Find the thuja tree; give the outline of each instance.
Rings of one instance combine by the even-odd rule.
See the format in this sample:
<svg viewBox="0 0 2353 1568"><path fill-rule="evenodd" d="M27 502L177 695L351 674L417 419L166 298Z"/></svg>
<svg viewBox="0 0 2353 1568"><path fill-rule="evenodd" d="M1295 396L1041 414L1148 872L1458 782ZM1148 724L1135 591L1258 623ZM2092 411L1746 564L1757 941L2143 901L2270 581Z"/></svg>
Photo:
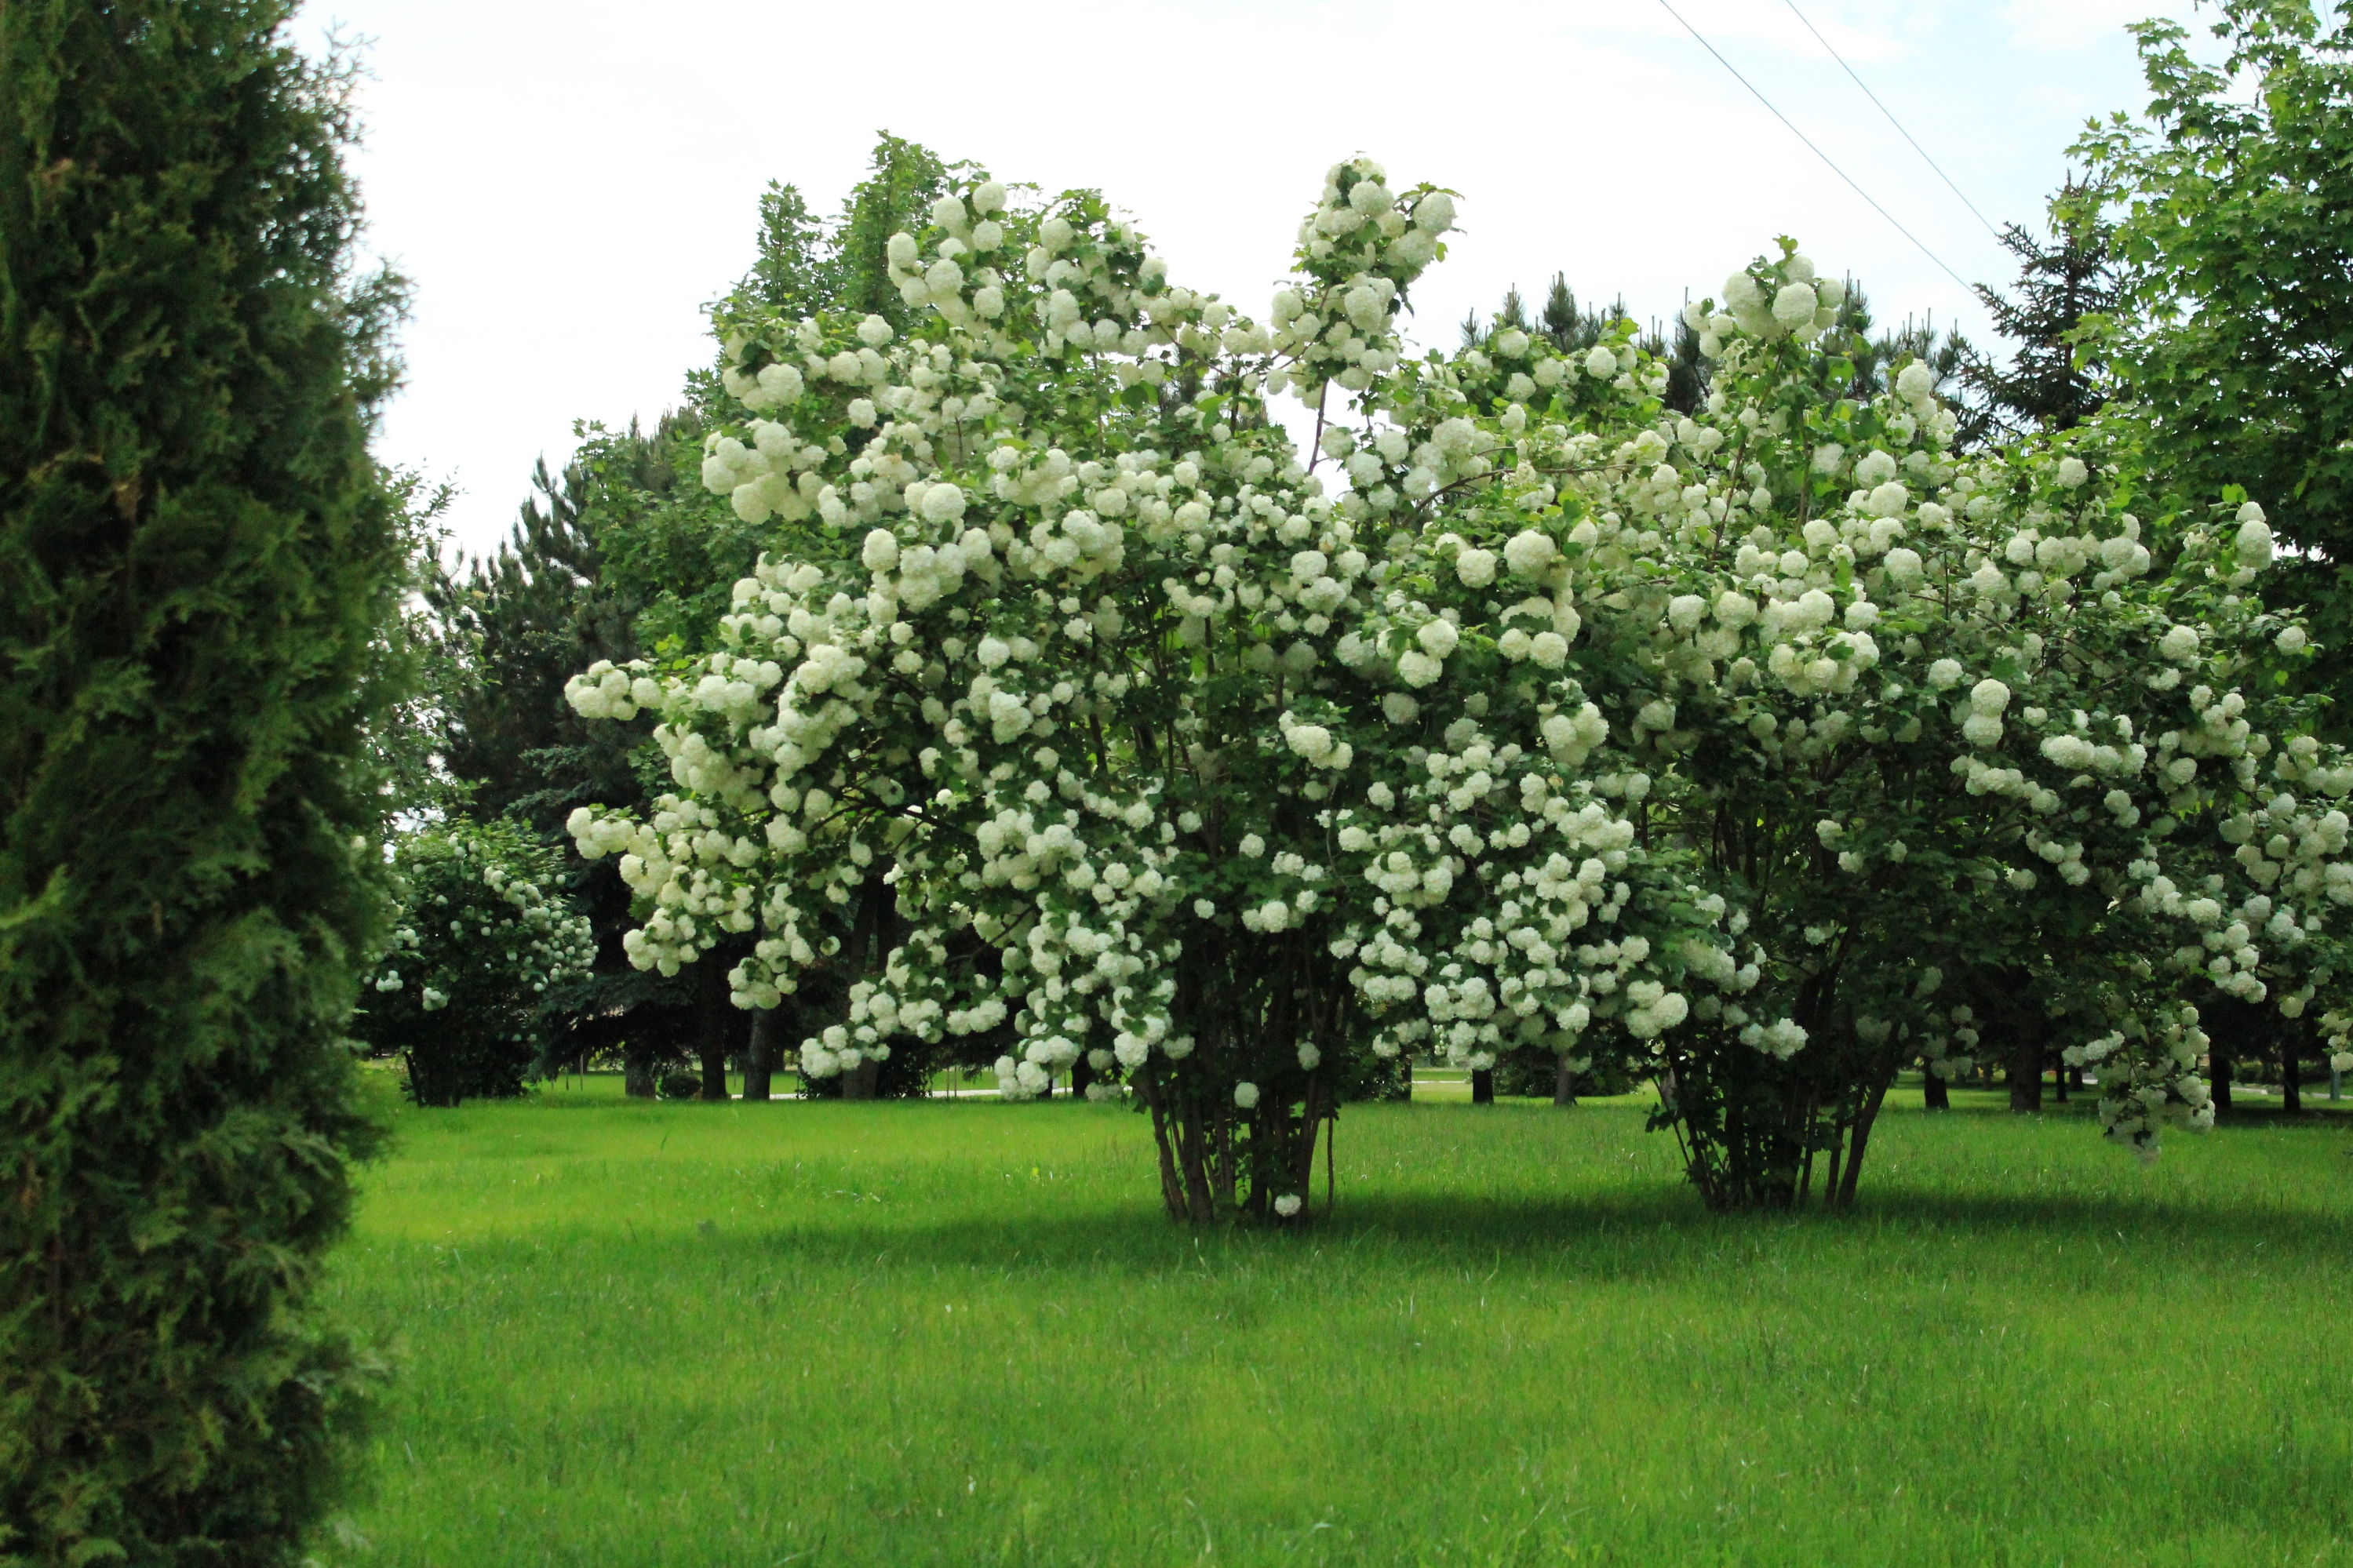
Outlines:
<svg viewBox="0 0 2353 1568"><path fill-rule="evenodd" d="M385 950L369 973L353 1034L380 1051L398 1053L407 1069L410 1092L420 1106L455 1106L464 1099L520 1094L527 1073L548 1055L564 1023L561 1009L590 973L596 955L593 927L565 897L561 857L511 823L461 824L413 833L398 844L394 861L401 916Z"/></svg>
<svg viewBox="0 0 2353 1568"><path fill-rule="evenodd" d="M358 966L380 936L379 802L363 756L401 560L401 527L365 450L371 410L388 384L381 342L396 302L389 286L347 270L358 205L341 158L351 131L341 79L290 47L283 4L34 3L0 9L0 1555L22 1562L290 1563L337 1488L339 1440L353 1418L368 1363L314 1304L322 1258L349 1219L351 1163L375 1144L343 1035Z"/></svg>
<svg viewBox="0 0 2353 1568"><path fill-rule="evenodd" d="M1018 1097L1082 1056L1150 1110L1170 1213L1298 1215L1318 1133L1344 1070L1440 1029L1472 1046L1528 1033L1569 1038L1604 1012L1656 1035L1690 1011L1677 986L1690 968L1740 984L1713 925L1724 906L1640 852L1633 824L1584 776L1608 725L1561 663L1577 625L1562 546L1532 512L1502 555L1405 522L1448 481L1488 473L1510 437L1474 426L1467 401L1419 437L1394 427L1372 442L1371 504L1335 500L1267 413L1266 397L1294 389L1321 412L1317 464L1352 456L1344 421L1375 418L1401 358L1397 319L1451 223L1451 197L1427 185L1400 191L1364 160L1335 168L1300 234L1297 273L1263 324L1174 282L1134 229L1089 193L1017 210L994 181L959 189L889 249L902 298L925 309L910 332L851 315L723 321L740 421L712 437L704 479L776 540L710 647L681 671L594 668L572 689L581 710L623 718L658 708L678 787L649 821L582 811L573 826L586 854L616 854L650 911L634 951L657 969L689 963L730 931L759 936L733 979L744 1004L770 1007L811 968L848 965L857 976L849 1020L802 1047L805 1073L852 1071L903 1037L1005 1035L999 1082ZM1514 680L1484 623L1492 586L1509 576L1543 652ZM1630 380L1570 377L1557 358L1539 371L1567 404L1628 395ZM828 935L830 909L854 910L850 940ZM1617 939L1573 948L1586 927Z"/></svg>

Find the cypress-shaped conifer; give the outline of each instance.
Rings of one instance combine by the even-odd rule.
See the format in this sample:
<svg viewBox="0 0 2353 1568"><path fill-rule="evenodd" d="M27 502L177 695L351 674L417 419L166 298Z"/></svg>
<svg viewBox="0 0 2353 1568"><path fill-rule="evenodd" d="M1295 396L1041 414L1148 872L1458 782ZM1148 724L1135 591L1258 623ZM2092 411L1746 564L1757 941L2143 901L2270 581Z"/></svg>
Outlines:
<svg viewBox="0 0 2353 1568"><path fill-rule="evenodd" d="M290 1563L332 1495L368 1362L313 1306L324 1254L348 1224L351 1163L375 1141L342 1036L360 964L381 932L380 811L368 745L400 574L400 519L365 449L399 289L351 270L358 204L340 155L352 134L342 76L290 47L284 0L10 0L0 7L0 1563Z"/></svg>

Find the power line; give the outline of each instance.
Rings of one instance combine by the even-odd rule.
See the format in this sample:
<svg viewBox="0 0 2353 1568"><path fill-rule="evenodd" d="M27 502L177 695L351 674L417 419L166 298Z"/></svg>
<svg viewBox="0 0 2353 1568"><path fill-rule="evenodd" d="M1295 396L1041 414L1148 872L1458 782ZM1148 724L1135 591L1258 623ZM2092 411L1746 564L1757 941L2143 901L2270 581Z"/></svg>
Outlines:
<svg viewBox="0 0 2353 1568"><path fill-rule="evenodd" d="M1753 85L1666 0L1659 0L1663 8L1737 79L1746 89L1875 211L1965 289L1973 290L1972 287L1914 235L1848 174Z"/></svg>
<svg viewBox="0 0 2353 1568"><path fill-rule="evenodd" d="M1847 74L1961 201L1998 239L2002 232L1978 209L1952 179L1902 124L1798 7L1794 0L1785 0L1785 4Z"/></svg>

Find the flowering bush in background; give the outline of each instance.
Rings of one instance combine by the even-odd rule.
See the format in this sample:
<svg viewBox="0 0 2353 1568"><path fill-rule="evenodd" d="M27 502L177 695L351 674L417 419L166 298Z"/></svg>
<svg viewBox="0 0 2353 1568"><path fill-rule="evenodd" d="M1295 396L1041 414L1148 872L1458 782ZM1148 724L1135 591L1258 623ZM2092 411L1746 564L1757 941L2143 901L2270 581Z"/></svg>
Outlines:
<svg viewBox="0 0 2353 1568"><path fill-rule="evenodd" d="M1787 242L1693 317L1718 369L1706 409L1685 419L1662 408L1665 373L1621 331L1571 360L1514 330L1449 356L1405 359L1397 320L1452 224L1452 197L1359 159L1333 168L1264 323L1175 283L1135 231L1087 192L1030 205L978 179L890 244L892 275L923 323L904 335L879 318L723 319L725 387L744 419L708 439L703 481L777 539L710 647L670 665L593 666L567 692L588 717L658 712L676 787L648 821L584 808L570 825L584 855L616 855L645 912L632 960L671 973L731 931L759 939L730 980L740 1005L771 1008L815 965L848 972L849 1016L801 1047L802 1070L823 1078L944 1034L1002 1038L1001 1087L1018 1098L1082 1057L1152 1111L1171 1214L1298 1214L1335 1073L1359 1057L1427 1047L1476 1067L1514 1047L1574 1055L1596 1027L1628 1037L1659 1074L1696 1180L1719 1203L1792 1202L1828 1150L1827 1196L1851 1194L1880 1096L1905 1062L1967 1055L1969 1016L1939 995L1952 964L2014 962L2100 1068L2110 1133L2150 1149L2165 1107L2203 1115L2193 987L2312 1006L2335 972L2327 906L2353 894L2340 798L2353 777L2261 675L2308 649L2252 589L2270 546L2258 511L2187 527L2161 563L2131 514L2130 458L2100 434L1965 461L1921 373L1868 405L1837 398L1836 292ZM1316 411L1305 454L1267 414L1287 393Z"/></svg>
<svg viewBox="0 0 2353 1568"><path fill-rule="evenodd" d="M353 1032L377 1050L397 1051L406 1065L411 1093L421 1105L454 1106L463 1099L516 1094L546 1043L553 992L588 974L596 949L588 921L572 910L562 890L558 857L505 823L427 828L400 840L394 859L403 907L390 946L367 978Z"/></svg>

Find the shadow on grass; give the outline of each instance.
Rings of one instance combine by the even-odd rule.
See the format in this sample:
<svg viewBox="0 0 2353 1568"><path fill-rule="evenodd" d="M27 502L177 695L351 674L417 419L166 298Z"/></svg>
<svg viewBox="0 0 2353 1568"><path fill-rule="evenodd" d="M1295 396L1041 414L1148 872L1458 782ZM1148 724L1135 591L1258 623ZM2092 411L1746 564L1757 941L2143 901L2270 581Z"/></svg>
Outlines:
<svg viewBox="0 0 2353 1568"><path fill-rule="evenodd" d="M1360 1264L1430 1272L1514 1270L1617 1280L1667 1280L1721 1271L1729 1260L1830 1258L1864 1249L1969 1247L2011 1251L2050 1243L2154 1260L2195 1254L2206 1268L2243 1267L2252 1273L2353 1264L2353 1237L2326 1216L2297 1210L2252 1210L2222 1204L2101 1196L2036 1198L1894 1190L1865 1199L1853 1213L1708 1212L1690 1190L1664 1185L1601 1195L1482 1200L1408 1194L1343 1198L1336 1215L1294 1229L1181 1226L1141 1203L1082 1210L860 1223L845 1215L647 1242L648 1247L723 1247L743 1257L860 1268L923 1267L990 1271L1097 1271L1150 1277L1182 1271Z"/></svg>

